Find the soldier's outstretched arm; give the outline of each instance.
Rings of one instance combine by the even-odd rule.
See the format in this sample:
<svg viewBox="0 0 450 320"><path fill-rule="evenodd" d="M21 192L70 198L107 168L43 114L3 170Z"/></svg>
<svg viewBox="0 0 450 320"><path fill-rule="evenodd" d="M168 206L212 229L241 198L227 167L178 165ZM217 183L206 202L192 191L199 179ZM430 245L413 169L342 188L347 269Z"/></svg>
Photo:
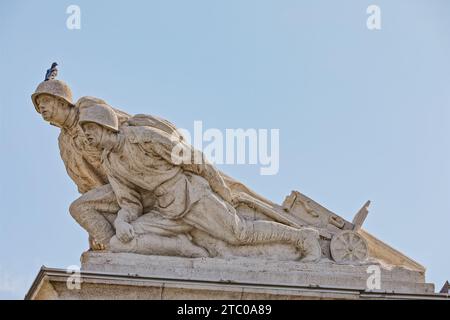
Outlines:
<svg viewBox="0 0 450 320"><path fill-rule="evenodd" d="M139 193L131 188L126 184L113 177L108 177L109 181L116 196L119 205L121 209L118 214L118 218L128 223L132 222L142 215L143 211L143 207L141 197Z"/></svg>
<svg viewBox="0 0 450 320"><path fill-rule="evenodd" d="M133 227L130 224L143 214L143 207L140 194L135 190L129 187L128 185L113 177L108 177L113 190L116 196L120 209L114 224L116 230L116 234L120 241L126 243L132 240L135 236Z"/></svg>

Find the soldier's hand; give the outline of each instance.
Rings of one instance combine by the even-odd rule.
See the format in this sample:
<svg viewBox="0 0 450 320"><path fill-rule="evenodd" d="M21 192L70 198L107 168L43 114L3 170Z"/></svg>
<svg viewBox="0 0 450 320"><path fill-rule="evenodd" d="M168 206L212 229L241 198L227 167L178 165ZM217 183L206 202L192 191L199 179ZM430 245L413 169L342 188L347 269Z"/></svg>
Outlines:
<svg viewBox="0 0 450 320"><path fill-rule="evenodd" d="M235 208L236 207L243 202L243 198L244 200L246 199L245 194L244 192L239 192L235 194L232 194L232 204Z"/></svg>
<svg viewBox="0 0 450 320"><path fill-rule="evenodd" d="M134 229L131 224L128 223L124 221L116 221L115 225L116 229L116 233L117 237L121 242L126 243L130 242L135 236Z"/></svg>
<svg viewBox="0 0 450 320"><path fill-rule="evenodd" d="M106 246L102 243L96 241L94 238L90 237L89 236L89 241L90 249L92 249L94 251L99 251L106 250Z"/></svg>
<svg viewBox="0 0 450 320"><path fill-rule="evenodd" d="M233 198L231 190L227 187L223 187L221 191L221 195L223 199L231 204L233 204Z"/></svg>

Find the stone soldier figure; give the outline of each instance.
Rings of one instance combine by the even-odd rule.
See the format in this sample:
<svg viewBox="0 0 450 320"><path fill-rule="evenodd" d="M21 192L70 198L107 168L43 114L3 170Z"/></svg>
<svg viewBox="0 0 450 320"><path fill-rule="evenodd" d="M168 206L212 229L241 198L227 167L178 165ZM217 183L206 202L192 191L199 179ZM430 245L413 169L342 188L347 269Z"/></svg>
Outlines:
<svg viewBox="0 0 450 320"><path fill-rule="evenodd" d="M321 256L321 248L318 240L319 236L317 230L310 228L294 228L277 222L258 220L247 220L240 217L234 208L232 192L216 169L204 159L203 154L159 129L150 127L119 126L119 121L113 109L104 104L96 104L81 109L79 122L91 146L102 150L102 165L117 199L120 209L115 220L116 236L111 239L111 246L120 246L120 243L127 244L135 238L136 233L133 223L143 217L145 195L150 192L156 196L152 215L179 222L200 230L231 245L248 245L272 243L286 243L296 246L303 254L302 261L317 261ZM188 158L192 160L186 163L173 151L183 143L182 150L190 152ZM201 153L201 163L192 161Z"/></svg>
<svg viewBox="0 0 450 320"><path fill-rule="evenodd" d="M108 249L110 238L116 234L114 226L115 217L120 208L100 162L100 154L99 150L90 146L78 124L79 118L79 110L84 106L94 103L107 104L103 100L91 97L81 97L75 105L72 100L72 93L68 85L62 81L51 79L40 83L32 97L32 100L37 112L47 121L61 129L58 140L61 156L69 175L76 184L82 196L71 204L70 213L74 218L88 233L90 237L90 248L96 250ZM144 115L138 115L131 117L126 113L116 109L112 109L116 115L120 125L151 125L172 133L175 127L166 121L155 117ZM166 239L161 245L165 245L164 250L177 251L172 248L179 248L181 242L189 242L182 245L187 249L183 252L188 256L196 256L203 255L202 250L192 246L189 239L179 233L172 242ZM151 208L152 195L147 195L146 202ZM154 231L160 231L158 227L147 227ZM154 243L161 243L155 235ZM151 248L147 248L147 252L151 254ZM162 222L159 224L170 228ZM178 231L179 226L174 226Z"/></svg>

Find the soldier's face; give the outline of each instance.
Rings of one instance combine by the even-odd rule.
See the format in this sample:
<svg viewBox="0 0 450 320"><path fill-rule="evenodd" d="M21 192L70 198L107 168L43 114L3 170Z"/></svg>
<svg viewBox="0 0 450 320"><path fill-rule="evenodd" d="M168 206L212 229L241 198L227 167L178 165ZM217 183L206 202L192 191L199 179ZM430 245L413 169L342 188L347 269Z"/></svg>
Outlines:
<svg viewBox="0 0 450 320"><path fill-rule="evenodd" d="M88 143L90 145L97 148L101 147L102 138L103 134L104 128L96 123L88 122L89 123L85 123L81 126Z"/></svg>
<svg viewBox="0 0 450 320"><path fill-rule="evenodd" d="M56 98L49 95L40 95L37 100L39 110L43 119L49 122L53 122L56 115L57 107L57 102L58 102Z"/></svg>

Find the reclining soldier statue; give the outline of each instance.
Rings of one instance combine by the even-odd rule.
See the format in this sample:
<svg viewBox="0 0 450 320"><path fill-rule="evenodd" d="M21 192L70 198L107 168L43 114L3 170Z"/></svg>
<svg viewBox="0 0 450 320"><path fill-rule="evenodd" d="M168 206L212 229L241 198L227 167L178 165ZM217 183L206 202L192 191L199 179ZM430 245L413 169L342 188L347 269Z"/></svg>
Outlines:
<svg viewBox="0 0 450 320"><path fill-rule="evenodd" d="M119 121L113 109L105 104L94 104L80 109L79 123L90 146L102 150L101 162L110 184L117 198L120 209L115 220L116 236L112 238L110 243L113 248L127 247L135 238L135 228L133 223L138 226L156 217L171 220L189 227L199 229L232 245L249 245L282 242L297 246L303 253L302 261L317 261L321 256L318 231L310 228L295 228L272 221L250 220L241 218L234 208L232 193L217 170L205 158L202 153L180 140L157 128L145 127L122 126L119 131ZM147 193L155 194L156 199L149 217L144 214L144 200ZM132 243L130 249L135 251L137 243ZM181 155L173 150L181 150L185 153ZM198 164L196 159L201 159Z"/></svg>

